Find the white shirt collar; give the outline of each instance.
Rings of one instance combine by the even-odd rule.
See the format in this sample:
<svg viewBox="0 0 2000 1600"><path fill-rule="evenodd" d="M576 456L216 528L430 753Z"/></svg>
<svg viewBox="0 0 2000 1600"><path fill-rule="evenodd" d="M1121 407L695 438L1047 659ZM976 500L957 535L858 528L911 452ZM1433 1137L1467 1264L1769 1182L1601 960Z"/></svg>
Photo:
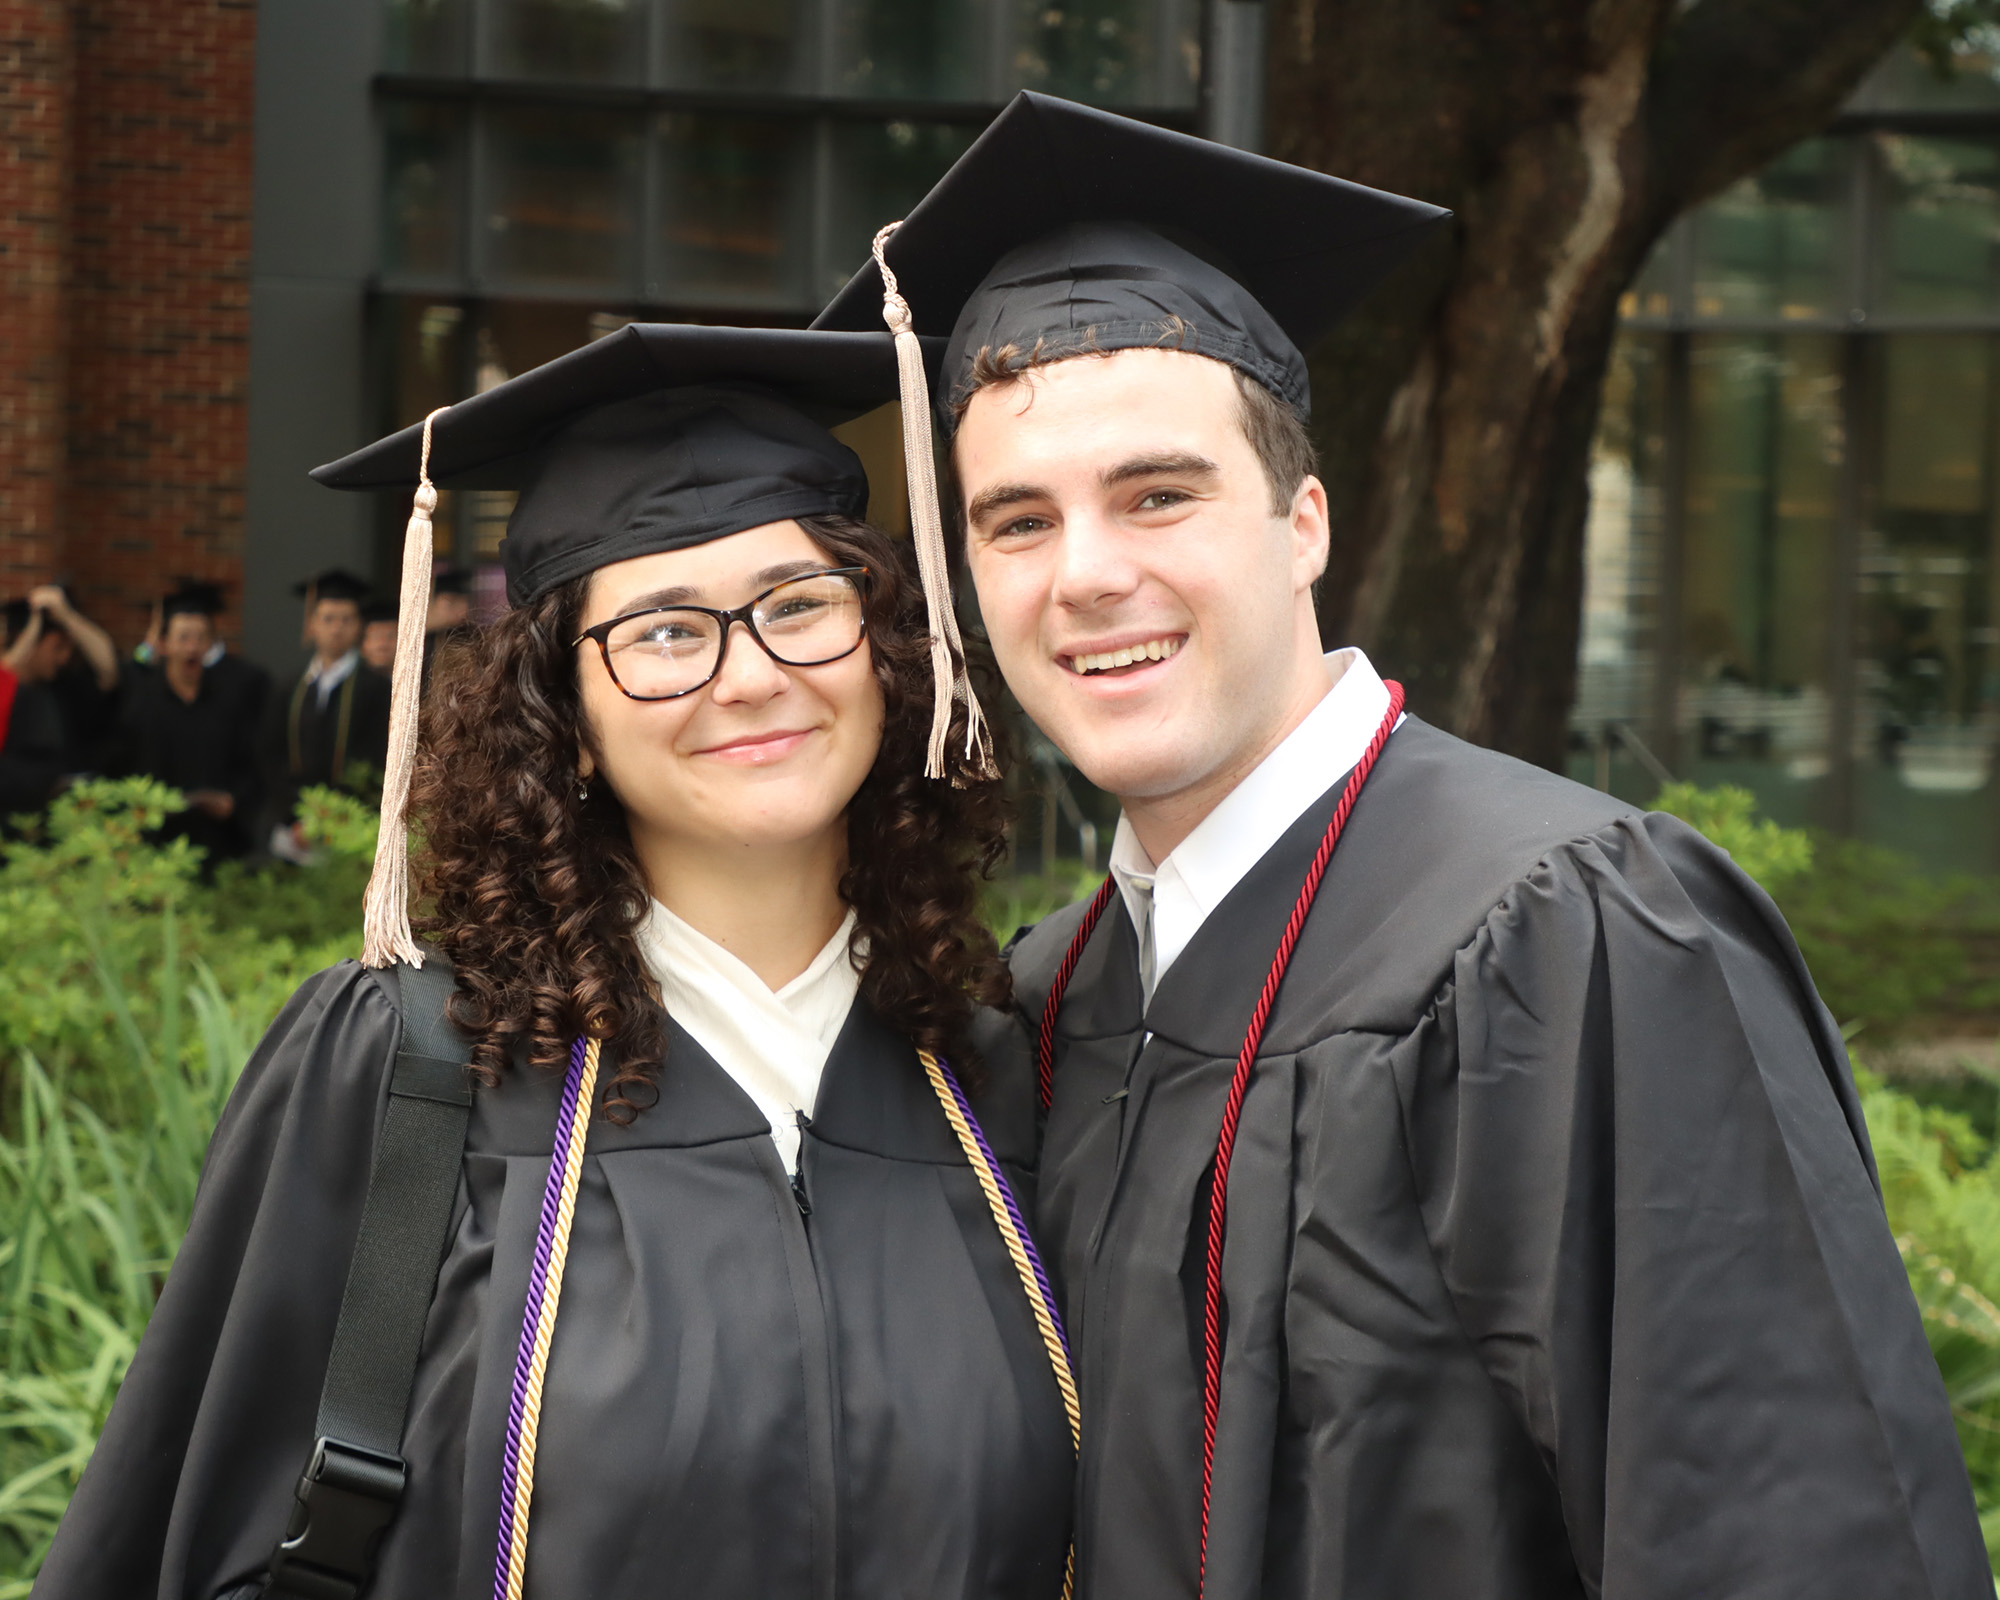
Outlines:
<svg viewBox="0 0 2000 1600"><path fill-rule="evenodd" d="M307 667L307 679L316 689L318 704L323 708L331 695L356 669L360 660L358 647L344 655L328 666L323 667L316 655Z"/></svg>
<svg viewBox="0 0 2000 1600"><path fill-rule="evenodd" d="M1157 865L1147 856L1128 820L1121 813L1107 863L1137 930L1145 931L1148 891L1151 899L1152 971L1155 986L1191 941L1207 917L1304 812L1360 761L1390 705L1389 691L1362 651L1350 647L1325 656L1331 687L1303 721Z"/></svg>
<svg viewBox="0 0 2000 1600"><path fill-rule="evenodd" d="M811 1113L828 1055L858 995L859 975L851 956L857 919L851 908L838 930L801 974L774 991L740 958L655 900L637 932L638 945L670 1015L726 1070L765 1115L788 1171L796 1172L800 1138L798 1113Z"/></svg>

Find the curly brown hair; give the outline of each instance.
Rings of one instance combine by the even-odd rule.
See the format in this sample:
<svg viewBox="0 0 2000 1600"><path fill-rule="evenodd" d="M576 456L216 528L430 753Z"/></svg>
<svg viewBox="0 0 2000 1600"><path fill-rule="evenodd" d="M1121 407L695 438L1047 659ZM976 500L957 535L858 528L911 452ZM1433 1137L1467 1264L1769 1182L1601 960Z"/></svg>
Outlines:
<svg viewBox="0 0 2000 1600"><path fill-rule="evenodd" d="M586 575L507 613L477 636L441 650L426 698L411 812L424 840L416 865L426 914L416 924L457 969L450 1019L473 1037L472 1064L491 1083L522 1050L535 1067L561 1067L580 1033L615 1043L609 1113L626 1121L652 1103L666 1044L665 1016L636 939L650 896L620 805L602 783L578 800L579 755L588 736L581 710L576 639L590 579ZM955 786L922 776L931 714L931 671L922 594L908 545L854 518L800 518L800 525L834 565L869 568L865 608L872 663L886 706L881 750L848 811L848 864L840 884L867 950L859 991L880 1017L915 1043L974 1071L969 1035L975 1004L1005 1005L1012 996L1006 967L978 914L979 886L1004 855L1005 801L998 781ZM964 739L963 710L955 710L953 738Z"/></svg>

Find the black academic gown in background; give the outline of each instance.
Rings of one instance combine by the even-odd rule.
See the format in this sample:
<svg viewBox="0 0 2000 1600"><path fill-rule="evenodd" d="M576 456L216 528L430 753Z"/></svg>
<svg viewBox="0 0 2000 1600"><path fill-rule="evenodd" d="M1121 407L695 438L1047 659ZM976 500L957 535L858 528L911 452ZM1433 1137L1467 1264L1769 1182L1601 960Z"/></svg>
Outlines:
<svg viewBox="0 0 2000 1600"><path fill-rule="evenodd" d="M162 832L168 837L185 835L215 859L238 857L250 850L264 783L258 745L269 681L259 670L226 656L204 668L194 701L185 701L169 683L163 666L130 666L124 674L119 723L110 765L114 771L149 776L183 791L214 790L228 793L235 803L230 817L217 819L191 807L169 819Z"/></svg>
<svg viewBox="0 0 2000 1600"><path fill-rule="evenodd" d="M22 681L18 686L4 738L0 740L0 830L5 828L8 817L40 813L55 795L65 778L77 771L77 754L66 723L62 700L48 683Z"/></svg>
<svg viewBox="0 0 2000 1600"><path fill-rule="evenodd" d="M858 1002L830 1055L802 1156L803 1211L757 1107L688 1035L674 1028L657 1103L628 1127L592 1122L546 1381L527 1558L527 1594L547 1600L652 1600L662 1594L723 1600L1054 1600L1061 1590L1073 1482L1068 1428L1029 1306L981 1195L910 1048ZM249 1581L283 1533L304 1463L400 1029L393 982L348 962L307 983L266 1036L216 1132L189 1237L34 1591L36 1600L203 1600ZM453 1225L427 1327L405 1441L410 1487L385 1543L371 1600L485 1600L492 1594L502 1457L516 1352L561 1089L558 1074L522 1071L477 1094ZM990 1018L989 1085L976 1102L992 1144L1031 1207L1032 1077L1009 1028Z"/></svg>
<svg viewBox="0 0 2000 1600"><path fill-rule="evenodd" d="M1545 1600L1582 1594L1620 1600L1991 1600L1993 1584L1946 1398L1888 1227L1845 1051L1774 905L1729 859L1687 828L1409 721L1392 738L1350 818L1280 993L1243 1110L1229 1193L1224 1278L1228 1316L1207 1585L1208 1600ZM1078 1362L1085 1421L1078 1501L1083 1600L1170 1600L1196 1593L1207 1188L1227 1085L1270 960L1340 789L1321 796L1218 907L1162 978L1142 1021L1133 924L1115 899L1082 958L1060 1015L1055 1099L1042 1154L1039 1218ZM1021 1002L1033 1020L1081 914L1074 908L1038 926L1013 952Z"/></svg>
<svg viewBox="0 0 2000 1600"><path fill-rule="evenodd" d="M350 675L328 695L324 707L305 673L271 698L264 731L265 761L274 820L285 823L294 817L301 789L312 786L354 788L365 770L379 783L386 760L391 700L389 679L358 661Z"/></svg>

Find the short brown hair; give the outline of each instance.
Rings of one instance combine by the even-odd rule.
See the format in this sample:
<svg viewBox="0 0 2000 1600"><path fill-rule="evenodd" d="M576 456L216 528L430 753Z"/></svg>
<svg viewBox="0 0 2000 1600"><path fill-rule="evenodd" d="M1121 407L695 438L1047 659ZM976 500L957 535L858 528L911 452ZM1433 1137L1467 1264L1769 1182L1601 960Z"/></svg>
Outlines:
<svg viewBox="0 0 2000 1600"><path fill-rule="evenodd" d="M1304 418L1293 406L1239 368L1230 367L1238 388L1238 421L1262 467L1270 489L1272 516L1287 516L1303 479L1317 472L1318 456ZM969 378L950 403L954 426L961 422L972 398L984 388L1014 383L1029 371L1064 360L1102 357L1115 353L1096 346L1094 329L1087 329L1057 346L1040 340L1028 352L1015 344L979 349ZM1177 315L1164 321L1157 348L1184 349L1195 328Z"/></svg>

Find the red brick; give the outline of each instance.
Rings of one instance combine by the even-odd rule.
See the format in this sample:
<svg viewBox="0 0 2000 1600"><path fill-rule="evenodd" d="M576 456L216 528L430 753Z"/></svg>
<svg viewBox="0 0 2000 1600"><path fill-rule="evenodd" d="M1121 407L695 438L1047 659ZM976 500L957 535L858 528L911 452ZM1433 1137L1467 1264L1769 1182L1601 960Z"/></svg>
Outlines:
<svg viewBox="0 0 2000 1600"><path fill-rule="evenodd" d="M125 643L142 633L151 599L177 575L200 575L240 591L245 520L255 8L226 0L0 0L0 596L59 573L77 582L84 604Z"/></svg>

